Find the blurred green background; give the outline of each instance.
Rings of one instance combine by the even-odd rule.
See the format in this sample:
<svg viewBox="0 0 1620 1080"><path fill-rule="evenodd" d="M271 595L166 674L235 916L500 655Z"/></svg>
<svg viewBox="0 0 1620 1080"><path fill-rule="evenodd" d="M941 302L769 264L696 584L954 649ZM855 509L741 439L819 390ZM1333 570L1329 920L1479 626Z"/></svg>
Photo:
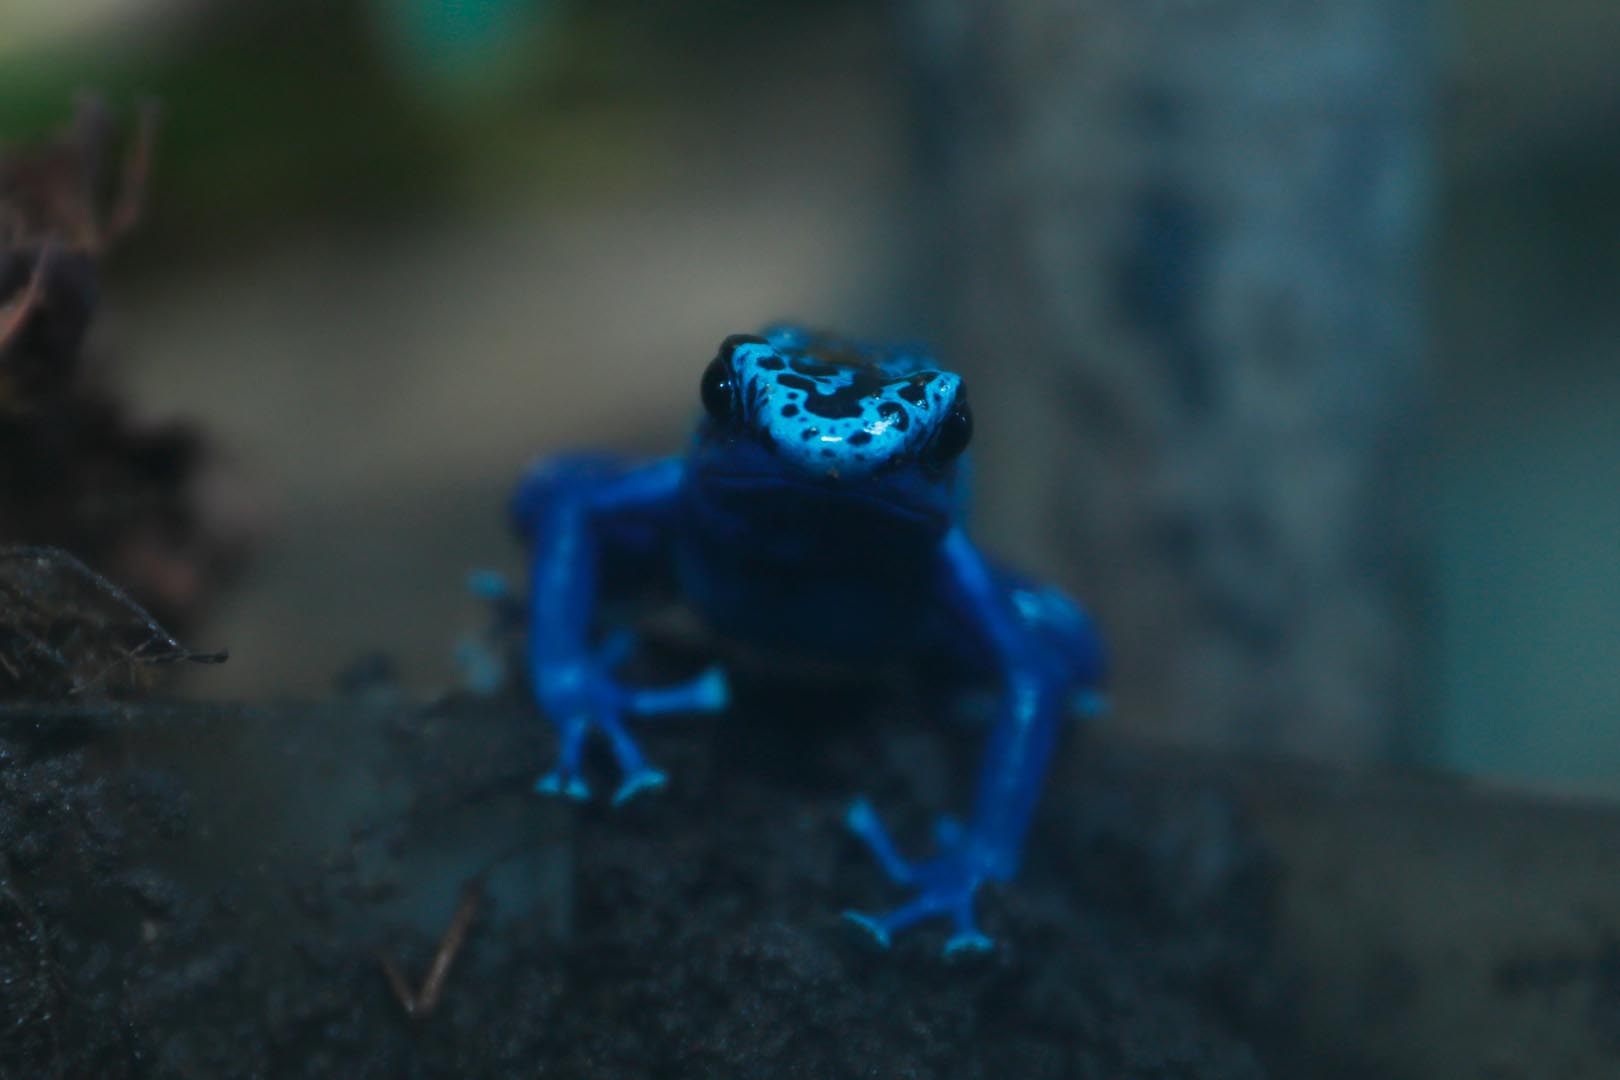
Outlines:
<svg viewBox="0 0 1620 1080"><path fill-rule="evenodd" d="M902 45L886 5L846 2L574 3L294 2L215 4L177 0L0 1L0 140L18 142L59 128L76 93L93 88L119 110L152 96L165 108L149 212L140 233L114 254L93 355L145 415L194 417L210 429L223 457L218 495L263 532L253 571L195 639L234 650L230 665L192 678L190 694L256 697L321 695L356 653L383 648L420 692L452 682L452 642L483 617L459 585L471 567L518 568L501 510L512 479L531 456L582 443L658 452L678 445L692 411L697 370L722 335L778 317L917 337L914 150ZM1620 6L1604 0L1457 0L1443 10L1430 342L1438 389L1426 517L1434 577L1431 700L1424 739L1434 765L1561 790L1620 794L1620 148L1611 135L1620 106Z"/></svg>

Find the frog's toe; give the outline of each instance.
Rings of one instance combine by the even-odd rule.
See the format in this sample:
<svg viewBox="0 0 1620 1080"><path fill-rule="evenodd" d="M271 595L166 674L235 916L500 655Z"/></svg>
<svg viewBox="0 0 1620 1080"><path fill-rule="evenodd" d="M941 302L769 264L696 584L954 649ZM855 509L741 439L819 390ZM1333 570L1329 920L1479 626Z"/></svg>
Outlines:
<svg viewBox="0 0 1620 1080"><path fill-rule="evenodd" d="M932 890L924 890L918 897L906 905L878 915L871 915L856 911L848 910L843 913L845 919L865 930L880 947L888 948L895 934L923 920L942 913L947 906L942 897Z"/></svg>
<svg viewBox="0 0 1620 1080"><path fill-rule="evenodd" d="M589 799L591 792L588 783L580 776L558 768L550 771L538 778L533 786L535 792L544 795L565 798L581 802Z"/></svg>
<svg viewBox="0 0 1620 1080"><path fill-rule="evenodd" d="M891 946L892 940L890 932L879 919L855 910L845 910L841 915L846 921L862 929L877 946L883 949L887 949Z"/></svg>
<svg viewBox="0 0 1620 1080"><path fill-rule="evenodd" d="M616 790L612 800L614 807L622 806L643 791L655 791L667 785L668 777L663 771L651 766L644 765L634 772L627 774Z"/></svg>
<svg viewBox="0 0 1620 1080"><path fill-rule="evenodd" d="M914 874L912 866L899 852L870 803L864 799L857 799L845 813L845 826L860 838L891 880L901 884L908 884L913 880Z"/></svg>
<svg viewBox="0 0 1620 1080"><path fill-rule="evenodd" d="M910 862L902 856L868 802L858 799L845 814L845 824L864 842L890 879L914 891L911 902L878 916L854 911L843 912L847 920L863 928L880 946L888 946L894 935L921 921L938 916L949 916L956 926L945 946L946 957L988 951L994 942L975 926L973 909L977 887L987 876L984 861L971 850L966 829L953 818L943 817L935 824L935 835L942 854L922 862Z"/></svg>
<svg viewBox="0 0 1620 1080"><path fill-rule="evenodd" d="M994 941L979 929L974 919L974 900L978 878L970 878L966 883L958 882L941 897L942 904L949 913L955 925L953 933L944 946L943 953L947 959L989 952L994 948Z"/></svg>
<svg viewBox="0 0 1620 1080"><path fill-rule="evenodd" d="M888 948L896 934L924 920L943 915L951 915L956 929L944 946L943 953L948 958L990 951L994 946L993 940L977 928L972 915L975 882L952 880L924 886L910 903L882 914L872 915L852 910L843 911L843 917L851 923L862 928L879 947Z"/></svg>
<svg viewBox="0 0 1620 1080"><path fill-rule="evenodd" d="M994 940L975 928L971 927L965 930L958 930L944 945L944 955L948 958L964 955L981 954L994 950Z"/></svg>
<svg viewBox="0 0 1620 1080"><path fill-rule="evenodd" d="M625 710L639 716L650 716L678 712L715 712L724 709L729 702L729 685L722 669L715 667L706 670L687 682L665 687L650 687L624 691Z"/></svg>

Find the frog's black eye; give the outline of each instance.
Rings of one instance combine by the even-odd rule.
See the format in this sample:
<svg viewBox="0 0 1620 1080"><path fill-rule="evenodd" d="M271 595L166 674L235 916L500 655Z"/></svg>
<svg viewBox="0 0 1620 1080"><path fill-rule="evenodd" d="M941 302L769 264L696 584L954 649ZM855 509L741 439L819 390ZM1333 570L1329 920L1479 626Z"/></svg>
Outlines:
<svg viewBox="0 0 1620 1080"><path fill-rule="evenodd" d="M701 398L706 411L716 422L724 422L730 419L735 412L737 396L736 391L736 379L727 353L723 352L713 359L705 371L701 381Z"/></svg>
<svg viewBox="0 0 1620 1080"><path fill-rule="evenodd" d="M928 456L937 463L942 464L959 456L968 446L971 440L973 429L972 415L963 390L959 389L950 410L942 421L927 450Z"/></svg>
<svg viewBox="0 0 1620 1080"><path fill-rule="evenodd" d="M767 344L764 339L750 335L736 334L725 339L702 377L700 391L705 410L715 421L723 423L734 417L739 399L737 378L733 364L733 354L737 347L744 344Z"/></svg>

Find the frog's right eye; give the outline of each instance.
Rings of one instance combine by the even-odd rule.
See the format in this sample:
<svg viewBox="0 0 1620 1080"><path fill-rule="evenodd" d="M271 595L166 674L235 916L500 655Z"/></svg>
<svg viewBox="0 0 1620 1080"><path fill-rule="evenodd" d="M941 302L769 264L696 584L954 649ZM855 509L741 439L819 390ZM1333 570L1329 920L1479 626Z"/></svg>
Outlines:
<svg viewBox="0 0 1620 1080"><path fill-rule="evenodd" d="M716 422L725 423L736 415L739 400L738 381L733 362L733 354L738 347L745 344L765 345L764 339L755 336L738 334L729 336L722 342L717 354L706 369L701 382L701 398L706 411Z"/></svg>
<svg viewBox="0 0 1620 1080"><path fill-rule="evenodd" d="M707 414L716 421L723 423L728 421L735 415L737 404L737 379L731 364L730 349L722 348L721 352L709 364L701 380L701 398Z"/></svg>

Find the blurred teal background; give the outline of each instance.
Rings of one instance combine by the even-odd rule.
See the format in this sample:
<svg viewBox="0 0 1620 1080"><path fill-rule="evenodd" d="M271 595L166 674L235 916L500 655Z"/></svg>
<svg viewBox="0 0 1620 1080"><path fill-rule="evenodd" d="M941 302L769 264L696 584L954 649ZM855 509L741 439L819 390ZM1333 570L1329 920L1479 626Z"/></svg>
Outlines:
<svg viewBox="0 0 1620 1080"><path fill-rule="evenodd" d="M319 695L356 652L385 648L418 691L452 681L451 642L481 617L458 583L473 566L517 567L500 509L515 472L534 454L585 443L657 452L678 445L691 411L697 370L722 334L782 315L869 332L916 335L913 151L901 46L885 6L859 3L434 3L427 0L213 4L175 0L0 1L0 139L17 142L58 128L78 91L94 88L120 109L150 95L165 107L151 202L144 228L114 256L94 354L146 414L194 416L210 427L224 459L216 495L263 524L255 570L196 639L232 647L235 660L189 684L201 696ZM1456 0L1444 12L1431 334L1438 390L1426 516L1434 573L1429 750L1436 765L1559 790L1620 794L1620 148L1612 136L1620 105L1620 6L1604 0Z"/></svg>

